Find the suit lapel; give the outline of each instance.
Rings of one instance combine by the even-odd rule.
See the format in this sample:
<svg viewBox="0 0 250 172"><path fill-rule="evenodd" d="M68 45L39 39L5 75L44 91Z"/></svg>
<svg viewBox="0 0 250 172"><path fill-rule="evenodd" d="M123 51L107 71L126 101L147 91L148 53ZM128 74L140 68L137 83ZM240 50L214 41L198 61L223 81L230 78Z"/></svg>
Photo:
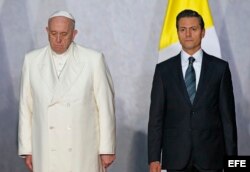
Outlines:
<svg viewBox="0 0 250 172"><path fill-rule="evenodd" d="M50 48L48 47L42 52L41 52L39 56L41 56L40 59L42 59L38 66L40 72L41 80L42 81L47 85L50 92L52 96L55 91L56 86L58 83L59 82L58 79L53 62L51 56Z"/></svg>
<svg viewBox="0 0 250 172"><path fill-rule="evenodd" d="M176 86L178 86L187 102L188 102L190 106L191 104L188 93L186 87L183 74L182 70L181 59L181 54L178 54L176 57L175 66L177 66L177 73L176 71L177 77L176 75L177 80L175 81L177 81Z"/></svg>
<svg viewBox="0 0 250 172"><path fill-rule="evenodd" d="M203 92L204 94L204 90L208 90L207 89L206 87L210 84L208 84L211 78L211 73L213 70L211 69L212 65L209 59L209 55L207 54L203 51L203 57L202 61L201 72L199 81L197 89L196 95L194 99L194 104L193 102L194 106L198 101L202 95Z"/></svg>

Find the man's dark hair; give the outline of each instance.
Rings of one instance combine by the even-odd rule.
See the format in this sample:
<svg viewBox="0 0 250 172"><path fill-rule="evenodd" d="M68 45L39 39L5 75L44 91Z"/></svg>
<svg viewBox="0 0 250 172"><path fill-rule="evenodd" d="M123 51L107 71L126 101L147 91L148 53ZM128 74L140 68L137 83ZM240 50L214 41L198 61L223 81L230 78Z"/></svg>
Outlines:
<svg viewBox="0 0 250 172"><path fill-rule="evenodd" d="M204 29L205 23L204 25L204 21L201 15L197 12L189 9L186 9L182 11L177 15L176 20L176 27L178 30L178 23L181 18L188 17L197 17L199 21L199 23L201 27L201 29Z"/></svg>

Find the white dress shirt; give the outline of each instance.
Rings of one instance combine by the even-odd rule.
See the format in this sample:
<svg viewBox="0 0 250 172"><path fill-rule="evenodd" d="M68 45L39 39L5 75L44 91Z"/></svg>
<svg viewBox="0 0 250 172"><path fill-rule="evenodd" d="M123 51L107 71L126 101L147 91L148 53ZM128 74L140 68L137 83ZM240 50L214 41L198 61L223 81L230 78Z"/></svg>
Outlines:
<svg viewBox="0 0 250 172"><path fill-rule="evenodd" d="M58 78L60 78L60 74L61 74L68 59L71 54L71 52L70 54L72 46L70 46L67 51L62 54L57 54L54 52L52 52L52 56L54 64L57 74Z"/></svg>
<svg viewBox="0 0 250 172"><path fill-rule="evenodd" d="M203 53L202 49L198 50L194 55L193 53L192 57L195 59L194 63L193 61L193 66L195 71L196 79L196 91L197 89L200 77L202 63L202 59ZM189 57L191 57L189 54L182 50L181 53L181 61L183 76L185 80L185 74L189 64Z"/></svg>

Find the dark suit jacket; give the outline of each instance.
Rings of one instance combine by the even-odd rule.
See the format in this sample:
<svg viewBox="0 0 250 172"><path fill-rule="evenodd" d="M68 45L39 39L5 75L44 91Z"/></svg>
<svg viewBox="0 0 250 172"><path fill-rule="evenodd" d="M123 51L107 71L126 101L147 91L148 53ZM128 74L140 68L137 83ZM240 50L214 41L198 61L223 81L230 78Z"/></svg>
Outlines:
<svg viewBox="0 0 250 172"><path fill-rule="evenodd" d="M224 155L237 155L237 137L234 99L232 83L230 70L227 62L203 52L203 57L200 78L193 106L190 102L182 72L181 62L181 58L180 54L161 63L156 66L151 95L151 100L150 113L148 127L148 152L149 162L158 161L162 160L162 169L183 169L188 163L191 157L200 168L207 169L223 169Z"/></svg>

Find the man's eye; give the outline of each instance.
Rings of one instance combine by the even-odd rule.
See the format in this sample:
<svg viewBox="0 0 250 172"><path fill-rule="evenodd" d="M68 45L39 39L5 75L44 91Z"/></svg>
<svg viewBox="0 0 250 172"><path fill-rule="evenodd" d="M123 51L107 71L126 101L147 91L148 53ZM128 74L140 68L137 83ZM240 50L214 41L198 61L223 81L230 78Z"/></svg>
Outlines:
<svg viewBox="0 0 250 172"><path fill-rule="evenodd" d="M182 32L186 29L182 28L179 28L178 31L180 32Z"/></svg>
<svg viewBox="0 0 250 172"><path fill-rule="evenodd" d="M65 32L60 35L65 36L68 34Z"/></svg>
<svg viewBox="0 0 250 172"><path fill-rule="evenodd" d="M56 32L51 32L51 35L56 35Z"/></svg>

